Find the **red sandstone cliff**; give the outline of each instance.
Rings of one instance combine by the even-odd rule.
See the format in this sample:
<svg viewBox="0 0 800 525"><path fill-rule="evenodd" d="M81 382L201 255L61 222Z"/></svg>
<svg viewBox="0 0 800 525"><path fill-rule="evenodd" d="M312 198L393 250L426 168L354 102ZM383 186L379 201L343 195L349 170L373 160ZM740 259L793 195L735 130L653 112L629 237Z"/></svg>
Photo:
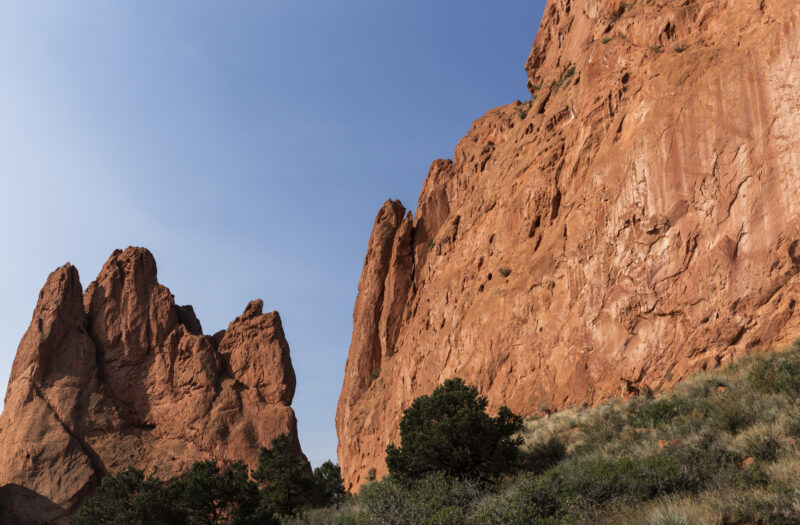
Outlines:
<svg viewBox="0 0 800 525"><path fill-rule="evenodd" d="M384 447L398 440L397 427L403 408L447 378L458 375L477 385L495 409L502 403L523 414L630 394L646 386L655 389L671 385L693 371L715 365L752 348L789 341L800 333L800 317L794 314L800 294L800 5L794 0L640 0L625 3L607 0L549 0L526 67L533 101L496 108L477 121L456 147L454 161L434 161L412 218L400 203L388 201L380 210L371 235L354 312L354 329L337 416L338 454L348 490L360 485L371 467L385 474Z"/></svg>
<svg viewBox="0 0 800 525"><path fill-rule="evenodd" d="M15 484L38 493L71 512L105 475L133 466L167 479L183 473L196 461L211 458L221 461L242 459L254 465L260 446L268 446L272 438L285 431L297 436L295 415L290 405L295 389L295 376L278 312L262 314L262 301L254 301L224 330L212 336L205 336L191 306L177 306L169 290L157 282L155 261L148 251L139 247L114 252L98 276L84 294L76 268L68 264L52 272L42 290L30 326L18 347L0 420L0 485Z"/></svg>

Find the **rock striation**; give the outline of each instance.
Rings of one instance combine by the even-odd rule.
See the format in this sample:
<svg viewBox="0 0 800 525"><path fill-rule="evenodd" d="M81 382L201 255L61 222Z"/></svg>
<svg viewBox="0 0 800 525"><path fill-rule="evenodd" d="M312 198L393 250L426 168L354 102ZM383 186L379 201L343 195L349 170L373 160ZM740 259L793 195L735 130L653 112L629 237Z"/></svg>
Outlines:
<svg viewBox="0 0 800 525"><path fill-rule="evenodd" d="M196 460L213 459L224 462L240 459L252 465L256 463L259 449L280 433L291 432L301 455L294 412L290 406L295 388L295 376L278 312L262 313L263 301L253 301L226 329L212 336L204 335L191 306L177 306L169 290L158 283L155 259L148 250L134 247L114 252L84 294L76 268L68 263L50 274L40 294L30 327L21 340L13 366L0 422L0 485L12 484L41 495L71 513L105 476L132 466L166 479L183 474Z"/></svg>
<svg viewBox="0 0 800 525"><path fill-rule="evenodd" d="M503 403L525 415L668 387L696 370L715 366L751 349L791 341L800 331L800 150L800 4L792 0L637 0L549 0L526 67L532 99L488 111L456 146L453 160L438 160L432 165L413 216L397 201L387 201L379 212L371 234L354 312L354 328L336 420L339 442L338 455L348 490L358 488L371 468L385 474L384 447L398 440L398 419L412 400L451 376L460 376L477 385L495 410Z"/></svg>

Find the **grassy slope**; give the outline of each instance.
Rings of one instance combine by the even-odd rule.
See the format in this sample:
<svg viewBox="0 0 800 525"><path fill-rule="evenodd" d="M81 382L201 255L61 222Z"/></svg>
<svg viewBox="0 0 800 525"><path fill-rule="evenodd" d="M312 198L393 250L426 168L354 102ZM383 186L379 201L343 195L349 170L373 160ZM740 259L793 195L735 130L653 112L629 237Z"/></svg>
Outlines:
<svg viewBox="0 0 800 525"><path fill-rule="evenodd" d="M781 352L746 356L725 368L697 375L662 396L642 396L627 402L612 401L589 410L569 410L526 423L526 446L535 448L552 436L558 436L567 447L567 457L543 477L566 478L567 490L574 487L572 507L576 516L591 522L628 523L800 523L800 452L796 443L800 436L800 347L794 346ZM603 494L603 489L616 489L613 493Z"/></svg>
<svg viewBox="0 0 800 525"><path fill-rule="evenodd" d="M381 523L478 524L581 523L649 524L800 523L800 345L780 352L748 356L725 368L697 375L664 395L644 395L627 402L614 401L589 409L572 409L525 422L526 472L511 476L488 488L435 476L407 489L389 480L371 484L342 509L317 511L290 523Z"/></svg>

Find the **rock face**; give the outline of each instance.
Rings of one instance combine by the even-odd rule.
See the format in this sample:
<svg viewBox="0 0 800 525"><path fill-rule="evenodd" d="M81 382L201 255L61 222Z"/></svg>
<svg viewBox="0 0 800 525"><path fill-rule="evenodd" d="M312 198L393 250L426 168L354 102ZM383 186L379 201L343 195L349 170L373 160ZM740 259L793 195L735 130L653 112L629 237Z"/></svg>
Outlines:
<svg viewBox="0 0 800 525"><path fill-rule="evenodd" d="M0 487L0 522L4 525L67 525L70 517L64 509L47 498L21 486L12 484L8 484Z"/></svg>
<svg viewBox="0 0 800 525"><path fill-rule="evenodd" d="M0 420L0 485L16 484L43 496L70 512L94 489L102 476L133 466L167 479L184 473L196 460L213 459L225 462L240 459L254 465L260 446L268 446L272 438L285 431L297 436L295 415L290 405L295 389L295 377L278 312L262 314L262 301L253 301L226 330L211 336L205 336L191 306L177 306L169 290L157 282L155 258L142 247L114 252L97 277L84 294L76 268L67 264L52 273L41 291L31 324L18 347Z"/></svg>
<svg viewBox="0 0 800 525"><path fill-rule="evenodd" d="M494 109L478 120L456 147L454 161L434 161L412 218L399 202L387 202L380 210L371 235L354 314L354 329L337 416L338 452L348 490L360 486L371 467L385 474L384 447L399 440L397 426L403 409L445 379L458 375L477 385L495 410L504 403L524 415L670 386L696 370L714 366L750 349L789 341L800 333L800 317L795 314L800 288L800 5L794 0L642 0L627 3L607 0L549 0L526 67L533 100Z"/></svg>

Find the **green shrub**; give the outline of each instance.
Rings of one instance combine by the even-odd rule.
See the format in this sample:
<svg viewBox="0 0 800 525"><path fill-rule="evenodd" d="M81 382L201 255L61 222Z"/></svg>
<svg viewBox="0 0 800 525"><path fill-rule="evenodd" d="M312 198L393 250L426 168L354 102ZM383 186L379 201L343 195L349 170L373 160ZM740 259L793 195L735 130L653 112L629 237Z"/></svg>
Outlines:
<svg viewBox="0 0 800 525"><path fill-rule="evenodd" d="M683 402L679 399L669 398L654 400L643 398L639 398L633 403L634 410L629 414L628 421L631 426L636 427L643 427L654 428L663 426L667 424L687 410L687 404Z"/></svg>
<svg viewBox="0 0 800 525"><path fill-rule="evenodd" d="M528 111L533 100L531 100L524 102L518 102L516 109L517 114L520 119L524 119L528 116Z"/></svg>
<svg viewBox="0 0 800 525"><path fill-rule="evenodd" d="M756 418L756 414L750 411L752 407L742 403L740 399L724 398L713 404L709 405L706 415L710 423L714 428L735 434L752 425Z"/></svg>
<svg viewBox="0 0 800 525"><path fill-rule="evenodd" d="M509 471L517 460L521 439L513 436L522 428L522 418L514 414L506 407L501 407L498 416L493 418L486 413L487 399L479 395L477 388L467 385L459 377L446 381L434 390L431 395L418 397L404 413L400 423L401 446L397 447L393 444L386 448L386 463L391 474L402 479L417 479L431 472L439 471L461 478L480 478Z"/></svg>
<svg viewBox="0 0 800 525"><path fill-rule="evenodd" d="M103 479L94 495L87 499L70 520L71 525L179 525L186 523L187 511L174 504L180 498L180 487L175 484L167 484L156 478L145 478L143 472L132 467L114 476L108 476Z"/></svg>
<svg viewBox="0 0 800 525"><path fill-rule="evenodd" d="M566 448L562 440L556 436L552 436L546 441L537 443L531 446L521 454L521 462L524 470L532 472L542 472L555 465L566 457Z"/></svg>
<svg viewBox="0 0 800 525"><path fill-rule="evenodd" d="M641 501L682 489L689 489L694 487L693 480L688 478L675 458L668 455L657 455L644 458L592 458L574 463L570 468L558 469L553 477L563 484L564 490L583 505L590 508L617 499L626 499L632 501Z"/></svg>
<svg viewBox="0 0 800 525"><path fill-rule="evenodd" d="M306 509L293 516L282 516L280 521L281 525L364 525L366 522L361 512L355 506L349 506L336 509L331 507L315 509Z"/></svg>
<svg viewBox="0 0 800 525"><path fill-rule="evenodd" d="M800 437L800 418L796 415L791 417L787 425L787 430L790 436L796 438Z"/></svg>
<svg viewBox="0 0 800 525"><path fill-rule="evenodd" d="M440 472L435 472L416 480L402 482L390 476L380 482L365 485L359 495L359 504L363 512L366 523L378 523L390 525L420 524L437 525L467 523L466 512L472 501L478 497L477 485L469 482L461 482Z"/></svg>
<svg viewBox="0 0 800 525"><path fill-rule="evenodd" d="M557 81L551 82L551 88L556 92L564 85L567 80L571 78L575 74L576 70L576 65L571 65L565 72L561 78Z"/></svg>
<svg viewBox="0 0 800 525"><path fill-rule="evenodd" d="M757 360L753 364L748 378L750 383L761 392L770 393L783 393L795 396L800 395L800 355L796 352L791 353L784 353Z"/></svg>
<svg viewBox="0 0 800 525"><path fill-rule="evenodd" d="M759 460L770 461L776 461L781 448L781 443L777 436L771 433L767 434L755 434L747 437L744 453L748 456Z"/></svg>
<svg viewBox="0 0 800 525"><path fill-rule="evenodd" d="M567 519L569 502L565 500L561 487L545 477L528 474L516 482L510 492L485 498L477 506L475 517L475 523L494 525L515 525L568 523Z"/></svg>
<svg viewBox="0 0 800 525"><path fill-rule="evenodd" d="M592 409L563 410L546 417L528 419L522 431L520 419L505 409L496 419L485 414L486 400L461 380L450 381L414 402L401 421L401 446L386 449L391 475L374 482L374 468L358 496L344 496L338 467L329 461L309 476L308 466L296 469L283 488L305 476L310 499L298 498L288 516L286 508L272 511L284 525L450 524L471 525L606 523L649 523L663 525L678 523L800 523L800 451L793 439L800 439L800 344L783 353L745 357L728 367L694 377L660 398L641 395L627 402L606 402ZM128 478L106 480L98 491L108 513L103 517L89 503L74 516L75 523L149 523L170 525L207 522L208 513L191 514L209 500L222 511L218 523L242 525L269 523L274 514L262 513L268 488L280 479L279 469L258 480L258 510L234 516L224 486L239 486L234 492L247 495L238 509L252 508L252 489L241 468L230 473L207 466L197 470L198 482L187 494L206 497L184 498L184 485L144 479L140 472L127 473ZM291 450L290 438L275 449ZM274 452L292 466L291 455ZM528 440L519 451L520 435ZM308 507L326 504L330 507L315 510Z"/></svg>
<svg viewBox="0 0 800 525"><path fill-rule="evenodd" d="M465 513L465 508L457 506L446 506L434 511L434 512L423 521L423 525L455 525L468 523Z"/></svg>

